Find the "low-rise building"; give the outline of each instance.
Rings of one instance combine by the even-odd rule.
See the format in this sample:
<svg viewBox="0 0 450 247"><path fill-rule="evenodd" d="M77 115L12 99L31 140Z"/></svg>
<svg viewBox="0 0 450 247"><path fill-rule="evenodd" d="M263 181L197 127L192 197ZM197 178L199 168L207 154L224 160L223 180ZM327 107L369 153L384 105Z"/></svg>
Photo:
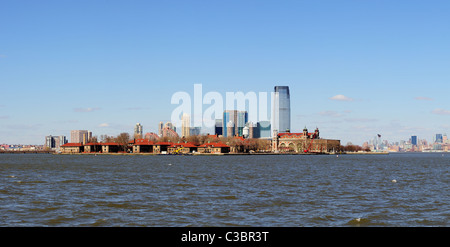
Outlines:
<svg viewBox="0 0 450 247"><path fill-rule="evenodd" d="M189 142L184 142L186 143L175 143L171 145L168 149L168 153L173 154L178 154L180 153L185 154L190 153L197 152L198 148L199 147L194 144Z"/></svg>
<svg viewBox="0 0 450 247"><path fill-rule="evenodd" d="M201 153L229 153L230 151L230 146L227 145L220 142L216 142L214 143L205 143L199 146L198 147L198 152Z"/></svg>
<svg viewBox="0 0 450 247"><path fill-rule="evenodd" d="M83 144L79 143L67 143L61 146L60 147L60 151L63 153L79 153L84 152L84 148Z"/></svg>

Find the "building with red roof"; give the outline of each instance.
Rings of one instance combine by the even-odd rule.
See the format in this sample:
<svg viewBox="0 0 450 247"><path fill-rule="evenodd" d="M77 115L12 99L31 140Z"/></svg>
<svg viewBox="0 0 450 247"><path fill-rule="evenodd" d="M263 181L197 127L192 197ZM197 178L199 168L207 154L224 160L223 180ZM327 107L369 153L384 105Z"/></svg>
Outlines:
<svg viewBox="0 0 450 247"><path fill-rule="evenodd" d="M230 146L227 145L220 142L207 142L209 143L205 143L199 146L198 147L198 152L201 153L229 153L230 151Z"/></svg>
<svg viewBox="0 0 450 247"><path fill-rule="evenodd" d="M198 146L193 143L189 142L183 142L179 143L174 143L168 148L168 152L171 154L176 154L181 153L185 154L190 153L197 152L198 148Z"/></svg>

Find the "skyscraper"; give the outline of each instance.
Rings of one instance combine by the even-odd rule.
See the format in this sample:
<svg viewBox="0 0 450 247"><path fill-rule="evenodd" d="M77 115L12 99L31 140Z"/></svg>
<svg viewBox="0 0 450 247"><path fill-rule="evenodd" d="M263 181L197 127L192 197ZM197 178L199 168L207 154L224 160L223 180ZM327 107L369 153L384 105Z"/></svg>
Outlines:
<svg viewBox="0 0 450 247"><path fill-rule="evenodd" d="M245 125L248 121L248 115L247 111L227 110L225 110L223 114L223 136L227 137L236 135L241 136L243 135L243 130L245 126ZM232 133L230 133L229 128L232 124Z"/></svg>
<svg viewBox="0 0 450 247"><path fill-rule="evenodd" d="M411 144L417 146L417 136L412 136L411 139Z"/></svg>
<svg viewBox="0 0 450 247"><path fill-rule="evenodd" d="M190 115L186 113L183 113L182 118L182 136L186 137L190 136Z"/></svg>
<svg viewBox="0 0 450 247"><path fill-rule="evenodd" d="M143 138L143 126L139 123L138 122L135 126L134 131L134 136L136 137Z"/></svg>
<svg viewBox="0 0 450 247"><path fill-rule="evenodd" d="M161 138L163 136L163 132L164 124L161 120L158 125L158 134Z"/></svg>
<svg viewBox="0 0 450 247"><path fill-rule="evenodd" d="M272 118L272 130L278 130L278 133L282 133L289 129L290 131L290 94L288 86L275 86L274 89L273 106L272 104L273 109Z"/></svg>
<svg viewBox="0 0 450 247"><path fill-rule="evenodd" d="M92 137L92 132L90 132L86 130L72 130L71 133L71 142L74 143L81 143L86 144Z"/></svg>

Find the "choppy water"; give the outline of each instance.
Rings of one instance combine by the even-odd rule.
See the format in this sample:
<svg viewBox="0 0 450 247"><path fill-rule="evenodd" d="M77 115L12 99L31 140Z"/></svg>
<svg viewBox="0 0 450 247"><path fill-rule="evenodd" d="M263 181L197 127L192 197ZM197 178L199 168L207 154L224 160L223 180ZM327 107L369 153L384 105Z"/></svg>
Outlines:
<svg viewBox="0 0 450 247"><path fill-rule="evenodd" d="M291 155L217 156L131 156L88 155L0 154L0 226L295 226L450 226L450 174L450 154L412 154L316 156Z"/></svg>

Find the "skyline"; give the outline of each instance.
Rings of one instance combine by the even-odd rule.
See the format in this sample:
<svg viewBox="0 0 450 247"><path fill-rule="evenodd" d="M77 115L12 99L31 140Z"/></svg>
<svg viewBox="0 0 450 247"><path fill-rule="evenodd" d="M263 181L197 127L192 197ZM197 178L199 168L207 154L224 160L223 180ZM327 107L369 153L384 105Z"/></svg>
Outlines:
<svg viewBox="0 0 450 247"><path fill-rule="evenodd" d="M168 122L175 107L170 101L174 92L183 91L193 94L193 84L202 83L204 92L215 91L223 95L227 92L271 92L275 85L290 86L291 132L301 132L306 125L310 130L319 127L322 136L360 145L379 133L388 140L406 140L412 136L429 140L438 133L450 133L449 67L450 63L449 2L391 1L362 2L358 1L337 2L333 1L310 2L302 1L246 1L211 2L197 1L173 1L169 3L142 1L127 2L123 1L101 2L84 1L70 2L48 1L19 3L14 1L3 1L0 6L4 10L0 18L0 143L42 145L48 135L69 135L71 130L87 129L95 135L116 135L122 132L132 133L136 123L142 123L145 132L157 132L159 121Z"/></svg>

